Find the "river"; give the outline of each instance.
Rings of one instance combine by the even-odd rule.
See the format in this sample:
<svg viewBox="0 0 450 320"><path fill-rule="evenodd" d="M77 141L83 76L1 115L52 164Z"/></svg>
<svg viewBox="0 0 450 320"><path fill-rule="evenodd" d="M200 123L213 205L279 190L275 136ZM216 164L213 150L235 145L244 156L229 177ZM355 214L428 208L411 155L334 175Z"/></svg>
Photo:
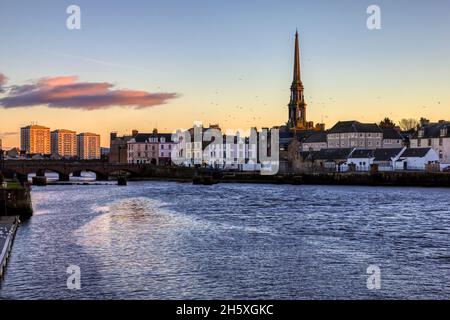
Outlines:
<svg viewBox="0 0 450 320"><path fill-rule="evenodd" d="M212 186L195 186L185 183L161 182L129 182L128 186L104 185L52 185L45 187L33 187L32 196L35 215L19 227L4 279L0 283L0 298L7 299L401 299L450 298L450 189L331 186L304 186L245 184L220 184ZM81 271L81 290L69 290L66 284L68 275L65 271L69 265L78 265ZM381 290L367 289L367 269L372 264L380 267Z"/></svg>

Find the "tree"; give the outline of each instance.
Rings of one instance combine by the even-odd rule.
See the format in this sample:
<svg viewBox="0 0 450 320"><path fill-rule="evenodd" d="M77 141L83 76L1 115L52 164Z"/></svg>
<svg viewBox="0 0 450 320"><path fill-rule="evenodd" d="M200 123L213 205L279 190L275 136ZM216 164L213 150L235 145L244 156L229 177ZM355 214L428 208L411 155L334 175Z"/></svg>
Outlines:
<svg viewBox="0 0 450 320"><path fill-rule="evenodd" d="M406 118L400 120L399 125L402 131L408 131L416 129L418 127L419 123L416 119L411 119L413 118L406 119Z"/></svg>
<svg viewBox="0 0 450 320"><path fill-rule="evenodd" d="M384 129L388 128L392 128L396 127L396 125L390 118L386 117L385 119L380 122L379 126Z"/></svg>
<svg viewBox="0 0 450 320"><path fill-rule="evenodd" d="M298 140L294 137L288 147L287 158L289 162L292 162L298 159L299 157L300 148L300 144Z"/></svg>

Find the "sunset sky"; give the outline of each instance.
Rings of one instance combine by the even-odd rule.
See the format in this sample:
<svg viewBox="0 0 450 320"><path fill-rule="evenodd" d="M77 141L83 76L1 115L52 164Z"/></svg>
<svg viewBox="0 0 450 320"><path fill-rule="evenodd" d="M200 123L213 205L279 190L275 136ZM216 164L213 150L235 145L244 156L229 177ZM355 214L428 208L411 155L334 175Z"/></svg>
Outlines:
<svg viewBox="0 0 450 320"><path fill-rule="evenodd" d="M299 29L301 52L302 76L310 121L325 122L328 128L339 120L358 120L364 122L377 122L387 115L392 119L429 117L433 121L450 118L450 2L446 0L416 1L406 0L386 1L376 0L260 1L172 0L166 1L120 0L42 0L38 1L0 0L0 136L5 147L19 146L19 128L33 122L50 127L102 134L102 146L109 146L109 132L130 133L132 129L149 132L155 127L168 132L178 128L188 128L196 121L220 124L222 128L244 129L284 124L287 120L287 109L292 72L295 29ZM367 7L374 3L381 7L382 29L371 31L366 28ZM66 25L66 9L71 3L81 7L81 30L67 30Z"/></svg>

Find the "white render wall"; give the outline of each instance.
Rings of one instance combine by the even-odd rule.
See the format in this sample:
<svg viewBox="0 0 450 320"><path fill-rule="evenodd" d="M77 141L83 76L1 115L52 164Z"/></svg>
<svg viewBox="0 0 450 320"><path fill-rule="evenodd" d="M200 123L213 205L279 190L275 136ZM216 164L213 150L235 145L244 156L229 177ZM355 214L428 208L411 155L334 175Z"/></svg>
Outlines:
<svg viewBox="0 0 450 320"><path fill-rule="evenodd" d="M439 157L440 153L443 157L438 160L443 164L450 164L450 138L446 137L444 138L443 139L443 144L441 147L439 142L441 138L432 138L431 141L431 145L429 145L429 139L424 138L419 140L421 140L421 144L419 147L418 143L418 139L411 139L410 144L411 142L411 148L421 148L432 147L435 152L436 152Z"/></svg>

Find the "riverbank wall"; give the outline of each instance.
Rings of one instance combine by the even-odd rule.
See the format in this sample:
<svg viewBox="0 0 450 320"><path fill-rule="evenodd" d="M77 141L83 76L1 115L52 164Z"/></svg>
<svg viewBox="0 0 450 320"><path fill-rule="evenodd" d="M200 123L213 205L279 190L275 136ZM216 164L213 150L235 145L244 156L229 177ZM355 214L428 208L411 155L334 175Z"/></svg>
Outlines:
<svg viewBox="0 0 450 320"><path fill-rule="evenodd" d="M289 174L269 176L254 174L237 173L233 174L224 174L219 181L223 183L262 183L306 185L350 185L373 186L394 186L417 187L450 187L450 174L446 173L404 172L383 172L374 174L364 173L315 173Z"/></svg>
<svg viewBox="0 0 450 320"><path fill-rule="evenodd" d="M27 183L26 184L12 187L0 188L0 216L13 216L28 217L32 215L33 211L30 192L32 187Z"/></svg>
<svg viewBox="0 0 450 320"><path fill-rule="evenodd" d="M186 182L193 182L196 184L202 184L202 180L207 182L203 184L228 183L256 183L308 185L350 185L373 186L394 186L417 187L450 187L450 173L430 172L389 172L367 173L341 173L337 172L329 173L324 172L318 173L285 174L273 175L262 175L258 173L250 172L220 172L212 170L188 168L157 168L143 176L129 180L156 180Z"/></svg>
<svg viewBox="0 0 450 320"><path fill-rule="evenodd" d="M16 215L15 217L0 217L0 280L4 273L7 263L9 257L11 252L13 242L19 223L19 219Z"/></svg>

